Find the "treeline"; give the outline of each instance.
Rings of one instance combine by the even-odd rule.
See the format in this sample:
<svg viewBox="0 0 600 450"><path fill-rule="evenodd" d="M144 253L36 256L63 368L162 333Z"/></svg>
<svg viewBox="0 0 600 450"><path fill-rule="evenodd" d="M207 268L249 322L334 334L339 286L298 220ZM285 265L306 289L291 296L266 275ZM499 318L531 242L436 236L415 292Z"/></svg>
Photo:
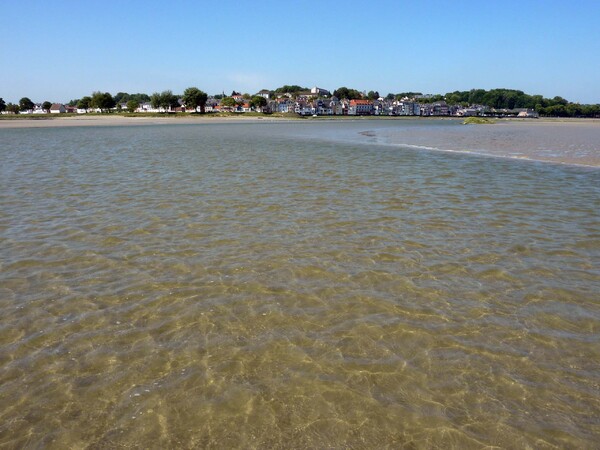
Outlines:
<svg viewBox="0 0 600 450"><path fill-rule="evenodd" d="M445 100L448 105L481 105L496 109L506 109L511 110L524 108L534 110L542 116L565 117L600 117L600 104L583 105L571 102L559 96L551 98L546 98L541 95L529 95L520 90L500 89L485 90L481 89L474 89L469 91L456 91L448 93L444 96L438 95L418 100L424 103Z"/></svg>
<svg viewBox="0 0 600 450"><path fill-rule="evenodd" d="M203 108L206 101L207 95L196 88L188 88L182 96L173 94L170 90L160 92L156 92L151 95L143 93L130 94L124 92L120 92L113 96L107 92L103 93L99 91L94 92L91 96L85 96L80 99L71 100L67 105L86 110L93 109L98 109L104 112L108 112L114 108L122 109L124 104L126 110L133 113L143 102L150 102L154 108L164 108L165 110L180 106L179 101L180 98L187 100L190 105L199 106Z"/></svg>

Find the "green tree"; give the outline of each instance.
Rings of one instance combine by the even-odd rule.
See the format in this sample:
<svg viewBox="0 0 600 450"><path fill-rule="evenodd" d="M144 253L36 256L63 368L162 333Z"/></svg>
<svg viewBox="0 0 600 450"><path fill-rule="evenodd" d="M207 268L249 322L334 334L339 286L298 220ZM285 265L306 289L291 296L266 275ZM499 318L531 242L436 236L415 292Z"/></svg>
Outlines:
<svg viewBox="0 0 600 450"><path fill-rule="evenodd" d="M0 113L4 112L6 109L6 104L3 98L0 98Z"/></svg>
<svg viewBox="0 0 600 450"><path fill-rule="evenodd" d="M579 104L573 103L569 103L566 107L566 111L569 117L579 117L581 116L583 112L583 108Z"/></svg>
<svg viewBox="0 0 600 450"><path fill-rule="evenodd" d="M100 109L103 112L109 112L111 108L114 108L116 104L111 94L107 92L103 93L99 91L97 91L92 94L90 105L91 107Z"/></svg>
<svg viewBox="0 0 600 450"><path fill-rule="evenodd" d="M136 109L139 108L140 104L137 100L129 100L127 103L127 108L128 112L132 113L135 112Z"/></svg>
<svg viewBox="0 0 600 450"><path fill-rule="evenodd" d="M559 96L555 96L552 100L553 105L561 105L566 106L568 103L569 102L565 99Z"/></svg>
<svg viewBox="0 0 600 450"><path fill-rule="evenodd" d="M34 107L34 103L29 99L30 98L24 97L20 99L19 104L20 111L25 111L32 110Z"/></svg>
<svg viewBox="0 0 600 450"><path fill-rule="evenodd" d="M236 106L236 100L232 97L226 97L221 100L220 104L225 107L230 107L232 108Z"/></svg>
<svg viewBox="0 0 600 450"><path fill-rule="evenodd" d="M150 102L153 109L157 109L160 108L161 100L161 94L157 92L154 92L150 97Z"/></svg>
<svg viewBox="0 0 600 450"><path fill-rule="evenodd" d="M86 113L89 108L90 108L91 104L91 97L87 96L82 97L77 103L77 108L86 110Z"/></svg>
<svg viewBox="0 0 600 450"><path fill-rule="evenodd" d="M154 92L150 98L151 104L153 108L157 109L161 108L167 111L171 108L179 105L177 96L173 95L172 91L167 90L160 93Z"/></svg>
<svg viewBox="0 0 600 450"><path fill-rule="evenodd" d="M127 100L135 100L139 102L140 104L144 102L149 102L150 100L150 96L144 93L135 93L137 94L133 94L129 95L129 99Z"/></svg>
<svg viewBox="0 0 600 450"><path fill-rule="evenodd" d="M420 92L400 92L402 93L397 93L395 97L397 101L398 100L402 100L404 98L413 98L418 95L422 95L422 93Z"/></svg>
<svg viewBox="0 0 600 450"><path fill-rule="evenodd" d="M337 97L339 99L349 99L347 100L356 99L361 99L362 95L359 91L354 89L350 89L346 87L340 87L333 92L333 96Z"/></svg>
<svg viewBox="0 0 600 450"><path fill-rule="evenodd" d="M266 107L268 103L266 99L262 96L253 96L250 101L250 106L255 109L262 111L264 107Z"/></svg>
<svg viewBox="0 0 600 450"><path fill-rule="evenodd" d="M118 92L113 98L116 104L125 103L127 103L131 98L130 94L123 92Z"/></svg>
<svg viewBox="0 0 600 450"><path fill-rule="evenodd" d="M273 91L277 94L294 93L310 90L308 88L299 86L300 85L285 85L278 88Z"/></svg>
<svg viewBox="0 0 600 450"><path fill-rule="evenodd" d="M378 91L369 91L367 95L367 97L371 100L377 100L380 96Z"/></svg>
<svg viewBox="0 0 600 450"><path fill-rule="evenodd" d="M52 103L48 101L45 101L42 105L42 109L45 110L48 114L50 111L51 106L52 108Z"/></svg>
<svg viewBox="0 0 600 450"><path fill-rule="evenodd" d="M14 114L19 114L20 110L20 106L18 104L8 103L8 104L6 107L6 111L10 112Z"/></svg>
<svg viewBox="0 0 600 450"><path fill-rule="evenodd" d="M593 105L585 105L583 108L583 114L587 117L599 117L600 115L600 104L597 104Z"/></svg>
<svg viewBox="0 0 600 450"><path fill-rule="evenodd" d="M559 117L566 117L567 115L567 111L565 106L561 104L555 104L557 105L550 106L546 108L546 115L550 116Z"/></svg>
<svg viewBox="0 0 600 450"><path fill-rule="evenodd" d="M474 89L469 92L468 100L469 104L483 104L483 100L485 95L486 95L486 91L483 89Z"/></svg>
<svg viewBox="0 0 600 450"><path fill-rule="evenodd" d="M188 87L184 92L182 99L187 109L193 109L194 113L198 109L196 108L200 107L200 111L203 115L205 112L205 108L206 102L208 97L206 93L202 91L195 87Z"/></svg>
<svg viewBox="0 0 600 450"><path fill-rule="evenodd" d="M463 102L467 102L468 98L468 93L465 92L455 91L451 93L446 93L445 98L446 103L450 105L455 105L463 103Z"/></svg>

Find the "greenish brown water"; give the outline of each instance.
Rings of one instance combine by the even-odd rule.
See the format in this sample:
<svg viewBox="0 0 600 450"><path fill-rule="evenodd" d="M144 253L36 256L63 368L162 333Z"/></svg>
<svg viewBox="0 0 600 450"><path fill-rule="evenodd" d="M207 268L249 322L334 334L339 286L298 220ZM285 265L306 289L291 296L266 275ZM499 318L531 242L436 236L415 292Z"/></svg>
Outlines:
<svg viewBox="0 0 600 450"><path fill-rule="evenodd" d="M374 136L360 123L243 124L0 130L0 448L375 448L594 448L600 436L600 170L369 144ZM393 123L373 132L388 144L398 135L418 132Z"/></svg>

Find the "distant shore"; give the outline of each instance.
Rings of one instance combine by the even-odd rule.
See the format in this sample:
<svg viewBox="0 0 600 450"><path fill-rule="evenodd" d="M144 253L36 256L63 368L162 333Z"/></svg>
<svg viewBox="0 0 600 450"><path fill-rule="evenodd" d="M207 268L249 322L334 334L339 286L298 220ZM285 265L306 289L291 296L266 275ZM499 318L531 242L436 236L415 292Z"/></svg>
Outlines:
<svg viewBox="0 0 600 450"><path fill-rule="evenodd" d="M135 116L91 114L87 115L67 116L52 115L36 116L31 115L23 116L0 117L0 129L21 128L41 128L91 126L125 126L148 125L177 124L241 123L289 122L302 121L347 120L450 120L463 121L465 117L443 116L431 116L427 117L413 116L329 116L309 117L291 116L287 117L272 115L232 116L190 115L186 116L174 115L159 116L155 115L147 116ZM586 124L600 126L600 119L554 118L529 119L517 118L502 118L496 119L497 123L506 122L521 122L547 124Z"/></svg>

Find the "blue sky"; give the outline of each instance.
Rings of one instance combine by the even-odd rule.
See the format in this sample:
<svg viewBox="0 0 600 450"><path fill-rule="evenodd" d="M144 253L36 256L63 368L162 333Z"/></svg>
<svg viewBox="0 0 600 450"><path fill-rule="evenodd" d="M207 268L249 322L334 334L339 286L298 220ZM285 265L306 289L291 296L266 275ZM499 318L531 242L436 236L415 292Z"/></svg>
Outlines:
<svg viewBox="0 0 600 450"><path fill-rule="evenodd" d="M600 0L410 1L252 1L54 0L0 1L0 97L15 102L25 95L35 101L66 101L88 95L94 90L150 93L170 89L178 94L191 85L212 94L234 90L251 93L288 84L317 86L332 90L341 86L382 93L412 91L441 94L456 90L510 88L551 97L558 95L579 103L600 103Z"/></svg>

